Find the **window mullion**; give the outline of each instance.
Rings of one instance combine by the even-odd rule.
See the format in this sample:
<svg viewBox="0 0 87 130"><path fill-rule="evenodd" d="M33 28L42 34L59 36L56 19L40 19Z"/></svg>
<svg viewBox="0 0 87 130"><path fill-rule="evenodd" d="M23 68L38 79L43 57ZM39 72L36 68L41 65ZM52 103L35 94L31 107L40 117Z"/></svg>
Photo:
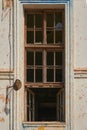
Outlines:
<svg viewBox="0 0 87 130"><path fill-rule="evenodd" d="M54 14L54 45L55 43L55 12Z"/></svg>
<svg viewBox="0 0 87 130"><path fill-rule="evenodd" d="M55 72L56 67L55 64L55 51L54 53L54 68L53 66L54 70L54 83L56 81Z"/></svg>
<svg viewBox="0 0 87 130"><path fill-rule="evenodd" d="M43 81L45 84L46 80L46 76L47 78L46 73L46 50L43 50L43 60L44 58L43 63Z"/></svg>
<svg viewBox="0 0 87 130"><path fill-rule="evenodd" d="M44 13L43 16L43 44L47 44L46 35L46 13Z"/></svg>
<svg viewBox="0 0 87 130"><path fill-rule="evenodd" d="M29 121L31 121L31 94L29 92Z"/></svg>
<svg viewBox="0 0 87 130"><path fill-rule="evenodd" d="M44 11L43 18L43 44L47 44L46 37L46 13ZM43 50L43 60L44 58L43 63L43 81L45 84L46 80L46 50Z"/></svg>
<svg viewBox="0 0 87 130"><path fill-rule="evenodd" d="M25 98L25 119L27 122L29 114L28 116L27 113L28 115L27 109L28 111L28 104L27 97L28 95L26 89L25 92L25 96L24 94Z"/></svg>
<svg viewBox="0 0 87 130"><path fill-rule="evenodd" d="M64 57L65 59L64 55L64 51L62 51L62 78L63 80L61 81L66 82L64 81L65 69L64 68L65 64Z"/></svg>
<svg viewBox="0 0 87 130"><path fill-rule="evenodd" d="M35 34L36 36L35 31L36 33L35 28L36 30L35 23L35 13L34 16L34 45L36 40L35 38Z"/></svg>
<svg viewBox="0 0 87 130"><path fill-rule="evenodd" d="M33 97L33 106L32 104L33 109L32 107L33 111L32 109L33 114L31 115L33 115L32 119L34 122L35 118L34 120L35 114L35 97L33 95L32 99Z"/></svg>
<svg viewBox="0 0 87 130"><path fill-rule="evenodd" d="M34 83L36 81L35 78L35 69L36 71L35 64L35 50L34 52Z"/></svg>

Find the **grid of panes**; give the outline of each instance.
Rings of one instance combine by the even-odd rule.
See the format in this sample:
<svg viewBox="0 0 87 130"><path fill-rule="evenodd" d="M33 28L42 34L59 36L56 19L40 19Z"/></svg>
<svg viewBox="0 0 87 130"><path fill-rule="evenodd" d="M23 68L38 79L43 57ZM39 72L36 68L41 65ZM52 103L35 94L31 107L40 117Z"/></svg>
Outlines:
<svg viewBox="0 0 87 130"><path fill-rule="evenodd" d="M43 51L27 51L27 71L26 69L27 73L27 82L62 82L63 80L62 69L63 71L63 52L61 51L45 51L47 52ZM46 77L44 81L44 78L43 78L45 74ZM43 62L43 58L44 58L45 62ZM46 60L44 57L44 56L46 56Z"/></svg>
<svg viewBox="0 0 87 130"><path fill-rule="evenodd" d="M26 52L26 82L31 82L35 83L40 82L46 83L44 82L63 82L64 80L64 48L61 49L62 46L64 46L64 10L47 10L41 11L43 10L31 12L31 10L26 13ZM58 50L55 46L55 45L57 46L58 44ZM45 48L43 48L43 45L45 45ZM32 45L34 45L33 47L32 49ZM51 48L51 49L48 48L52 47Z"/></svg>
<svg viewBox="0 0 87 130"><path fill-rule="evenodd" d="M46 64L46 71L47 79L46 77L48 83L49 82L62 82L63 80L62 71L63 67L62 69L63 62L62 64L62 58L63 52L59 51L54 51L56 52L51 51L47 51Z"/></svg>
<svg viewBox="0 0 87 130"><path fill-rule="evenodd" d="M27 71L26 69L27 73L27 82L42 82L43 80L43 76L42 78L43 72L43 65L42 56L42 52L41 51L37 52L39 51L27 51L27 57L26 55L27 59Z"/></svg>
<svg viewBox="0 0 87 130"><path fill-rule="evenodd" d="M41 44L43 43L43 15L41 14L27 14L26 19L27 17L27 43L30 44L38 43Z"/></svg>
<svg viewBox="0 0 87 130"><path fill-rule="evenodd" d="M63 11L56 11L52 12L48 11L49 12L32 13L28 13L26 16L26 21L27 29L26 38L27 36L26 41L26 43L29 44L59 44L64 43L64 37L63 39L64 33L63 35L64 30L63 19ZM46 38L45 40L43 39Z"/></svg>
<svg viewBox="0 0 87 130"><path fill-rule="evenodd" d="M56 12L54 13L47 13L46 16L46 22L47 20L46 25L46 32L47 40L47 44L55 44L59 43L59 44L63 43L63 18L62 20L63 15L62 12Z"/></svg>

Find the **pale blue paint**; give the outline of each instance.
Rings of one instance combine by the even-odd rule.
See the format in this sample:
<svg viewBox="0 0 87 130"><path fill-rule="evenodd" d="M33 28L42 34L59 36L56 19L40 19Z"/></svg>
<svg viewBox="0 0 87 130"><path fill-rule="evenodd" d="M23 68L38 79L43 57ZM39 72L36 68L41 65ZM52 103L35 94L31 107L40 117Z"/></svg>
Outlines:
<svg viewBox="0 0 87 130"><path fill-rule="evenodd" d="M67 1L71 1L69 0L18 0L22 3L27 4L34 4L32 3L37 4L48 4L46 3L51 4L53 3L54 4L62 3L66 3Z"/></svg>

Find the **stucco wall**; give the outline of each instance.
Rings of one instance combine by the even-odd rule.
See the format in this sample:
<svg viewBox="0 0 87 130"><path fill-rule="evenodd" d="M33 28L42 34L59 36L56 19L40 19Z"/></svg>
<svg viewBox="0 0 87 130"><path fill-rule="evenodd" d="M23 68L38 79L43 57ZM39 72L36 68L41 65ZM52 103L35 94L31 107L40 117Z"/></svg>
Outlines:
<svg viewBox="0 0 87 130"><path fill-rule="evenodd" d="M12 80L13 80L13 76L12 72L13 68L13 59L12 61L13 55L13 51L11 39L12 35L11 26L11 19L10 15L11 11L7 8L6 10L4 7L4 3L3 5L2 0L0 0L0 129L6 130L6 129L10 128L10 123L12 119L11 116L9 108L13 104L9 103L7 107L6 104L6 87L11 84ZM11 71L11 73L8 72Z"/></svg>
<svg viewBox="0 0 87 130"><path fill-rule="evenodd" d="M86 0L81 0L77 1L79 0L74 0L74 49L75 53L74 66L75 69L81 69L79 68L84 69L86 69L87 71L87 60L85 60L87 51L87 32L86 34L87 26L87 21L86 23L87 16L87 12L86 14L87 10L87 5Z"/></svg>
<svg viewBox="0 0 87 130"><path fill-rule="evenodd" d="M86 58L87 54L87 21L86 23L87 19L87 5L86 0L74 0L74 109L75 107L74 112L74 126L75 130L83 130L81 129L87 130L87 124L86 122L87 118L87 108L86 110L87 106L87 62Z"/></svg>

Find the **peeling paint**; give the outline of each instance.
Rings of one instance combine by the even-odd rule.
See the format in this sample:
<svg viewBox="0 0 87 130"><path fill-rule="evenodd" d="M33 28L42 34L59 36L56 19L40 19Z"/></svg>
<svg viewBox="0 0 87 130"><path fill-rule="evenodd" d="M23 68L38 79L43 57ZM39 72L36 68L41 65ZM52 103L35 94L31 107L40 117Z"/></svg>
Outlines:
<svg viewBox="0 0 87 130"><path fill-rule="evenodd" d="M0 117L0 122L5 122L5 119L2 117Z"/></svg>
<svg viewBox="0 0 87 130"><path fill-rule="evenodd" d="M1 99L3 103L5 100L5 98L4 94L0 94L0 101Z"/></svg>
<svg viewBox="0 0 87 130"><path fill-rule="evenodd" d="M37 128L39 129L37 130L44 130L44 127L42 126Z"/></svg>

